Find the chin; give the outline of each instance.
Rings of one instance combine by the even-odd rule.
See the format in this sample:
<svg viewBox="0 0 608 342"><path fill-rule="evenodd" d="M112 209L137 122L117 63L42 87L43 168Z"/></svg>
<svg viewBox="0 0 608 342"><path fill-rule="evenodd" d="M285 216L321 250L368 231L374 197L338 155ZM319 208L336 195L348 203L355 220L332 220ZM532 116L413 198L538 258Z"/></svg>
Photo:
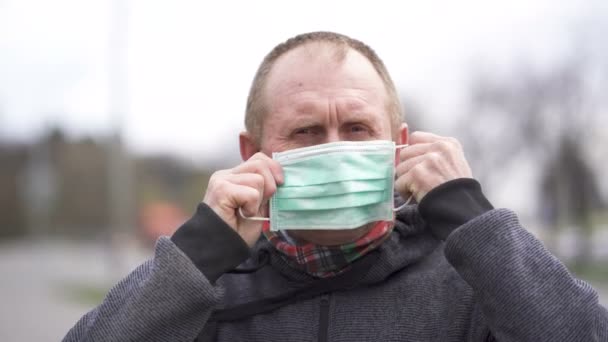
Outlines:
<svg viewBox="0 0 608 342"><path fill-rule="evenodd" d="M374 223L369 223L365 225L354 229L334 230L289 230L288 234L298 242L305 243L312 243L318 245L326 245L324 246L338 245L348 243L355 241L367 233L372 227Z"/></svg>

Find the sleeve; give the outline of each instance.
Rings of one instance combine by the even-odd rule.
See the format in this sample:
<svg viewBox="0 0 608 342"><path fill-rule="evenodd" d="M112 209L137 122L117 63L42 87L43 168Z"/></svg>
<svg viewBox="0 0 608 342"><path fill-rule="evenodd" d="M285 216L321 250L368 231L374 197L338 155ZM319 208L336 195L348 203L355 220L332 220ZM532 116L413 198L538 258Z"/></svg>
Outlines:
<svg viewBox="0 0 608 342"><path fill-rule="evenodd" d="M162 236L157 242L154 257L137 268L111 290L101 304L81 318L62 341L193 341L205 325L212 311L223 299L223 288L214 285L217 278L227 271L235 267L248 257L249 249L243 240L229 227L205 204L200 204L194 216L175 232L171 239Z"/></svg>
<svg viewBox="0 0 608 342"><path fill-rule="evenodd" d="M478 182L472 179L459 179L444 184L431 191L420 203L420 212L434 234L446 241L445 254L447 259L473 290L480 306L483 318L492 334L499 341L608 341L608 311L599 304L597 292L587 283L574 277L561 262L545 249L541 242L522 227L516 215L508 209L494 209L484 196Z"/></svg>

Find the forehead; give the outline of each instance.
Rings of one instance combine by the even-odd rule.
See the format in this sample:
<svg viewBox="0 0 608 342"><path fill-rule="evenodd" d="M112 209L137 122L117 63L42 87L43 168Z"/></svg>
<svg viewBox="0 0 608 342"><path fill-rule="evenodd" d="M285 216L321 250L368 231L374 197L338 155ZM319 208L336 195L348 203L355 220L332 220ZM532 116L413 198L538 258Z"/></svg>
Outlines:
<svg viewBox="0 0 608 342"><path fill-rule="evenodd" d="M269 73L263 93L266 104L270 112L277 103L294 92L312 90L325 93L329 95L350 90L365 93L370 100L386 103L387 97L386 89L382 80L369 60L359 52L348 47L336 46L336 44L315 42L306 44L289 51L277 59Z"/></svg>

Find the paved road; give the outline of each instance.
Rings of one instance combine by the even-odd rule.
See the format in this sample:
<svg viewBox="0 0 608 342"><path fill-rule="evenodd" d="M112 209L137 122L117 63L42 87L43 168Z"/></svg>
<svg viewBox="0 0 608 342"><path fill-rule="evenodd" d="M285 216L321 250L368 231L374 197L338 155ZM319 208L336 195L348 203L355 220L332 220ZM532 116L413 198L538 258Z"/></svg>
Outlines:
<svg viewBox="0 0 608 342"><path fill-rule="evenodd" d="M78 244L61 241L23 241L10 244L0 244L0 319L0 341L59 341L76 321L94 305L77 302L66 293L66 284L96 284L102 287L115 281L148 257L150 252L139 248L135 245L123 246L120 253L109 253L102 244ZM600 292L601 302L608 306L608 284L603 287L596 287ZM117 260L123 260L122 265L116 265Z"/></svg>
<svg viewBox="0 0 608 342"><path fill-rule="evenodd" d="M57 241L36 242L28 241L0 245L0 313L0 341L60 341L73 324L85 313L90 310L93 304L79 302L66 293L66 285L83 284L102 286L123 273L146 257L137 247L125 257L124 271L108 271L108 252L99 244L79 244Z"/></svg>

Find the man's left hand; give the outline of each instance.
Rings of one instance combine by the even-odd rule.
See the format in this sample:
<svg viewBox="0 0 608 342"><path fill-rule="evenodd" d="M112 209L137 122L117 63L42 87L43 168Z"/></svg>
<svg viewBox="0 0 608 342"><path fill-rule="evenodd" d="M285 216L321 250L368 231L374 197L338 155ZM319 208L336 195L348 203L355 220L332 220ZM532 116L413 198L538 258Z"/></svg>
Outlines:
<svg viewBox="0 0 608 342"><path fill-rule="evenodd" d="M456 139L447 137L442 137L431 133L418 131L411 134L409 138L409 146L400 151L400 161L396 168L397 179L395 184L396 189L403 198L407 198L411 193L419 204L426 194L436 187L451 180L461 178L472 178L471 170L464 156L462 147Z"/></svg>

